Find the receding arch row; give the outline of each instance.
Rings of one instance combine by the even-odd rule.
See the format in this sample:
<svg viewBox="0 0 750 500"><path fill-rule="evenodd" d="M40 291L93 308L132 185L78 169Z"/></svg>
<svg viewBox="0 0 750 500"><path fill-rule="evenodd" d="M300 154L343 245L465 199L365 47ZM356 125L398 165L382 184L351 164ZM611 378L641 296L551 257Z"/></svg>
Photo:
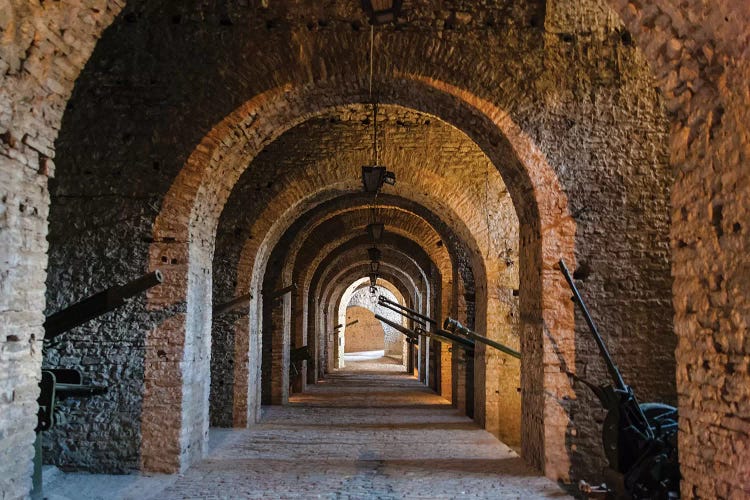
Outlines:
<svg viewBox="0 0 750 500"><path fill-rule="evenodd" d="M376 342L369 334L367 325L377 324L376 318L362 317L360 312L356 318L359 324L349 325L353 318L349 316L349 307L363 308L372 313L379 313L390 320L399 324L407 323L402 316L389 310L383 310L377 304L377 296L383 295L400 304L405 305L412 302L409 296L402 293L399 287L382 277L377 278L375 293L372 293L370 279L362 277L356 280L346 287L337 301L338 307L338 324L343 326L337 332L339 337L343 338L344 352L370 351L373 346L367 340L379 343L379 334ZM403 335L388 325L380 322L383 334L383 355L390 358L400 360L403 370L407 373L411 373L413 369L412 363L414 348L406 342ZM365 341L365 346L360 343L350 349L350 333L352 329L363 334ZM365 325L360 325L364 319ZM334 338L335 345L339 345Z"/></svg>
<svg viewBox="0 0 750 500"><path fill-rule="evenodd" d="M258 231L255 230L250 233L253 235L253 240L257 246L260 244L256 243L262 239L257 235ZM360 179L356 178L352 180L352 184L356 185L356 189L359 190L359 180ZM261 217L260 220L276 220L276 217ZM238 274L248 276L248 274L240 271ZM318 199L313 196L310 198ZM449 294L445 294L446 298ZM459 200L462 197L458 196ZM479 212L476 209L475 212ZM484 201L486 200L481 200ZM243 291L245 290L240 290Z"/></svg>
<svg viewBox="0 0 750 500"><path fill-rule="evenodd" d="M317 310L310 311L315 325L315 334L320 335L332 326L330 321L342 307L342 299L351 279L360 276L366 276L369 268L369 263L356 256L352 256L334 270L329 281L315 283L319 298ZM402 265L397 258L384 264L382 278L396 284L406 300L406 305L414 308L426 314L430 312L430 302L434 300L434 290L431 290L431 284L415 278L402 269ZM335 345L328 345L324 346L329 353L334 353ZM328 356L328 363L330 367L336 366L335 360ZM426 381L424 369L420 367L420 379ZM417 366L421 365L418 361Z"/></svg>
<svg viewBox="0 0 750 500"><path fill-rule="evenodd" d="M158 256L158 261L160 261L165 252L168 254L172 251L167 249L183 246L180 248L185 248L185 243L178 243L181 241L186 241L186 238L180 237L177 233L179 228L173 224L162 224L157 221L155 232L155 242L153 246L154 250L151 255ZM474 119L472 123L473 127L478 123L483 123L493 131L486 135L492 136L493 134L496 138L495 146L490 145L496 152L500 143L506 144L506 139L502 137L502 133L498 130L496 125L491 118L485 115L482 120L480 110L474 108L467 114ZM192 255L206 254L206 253L210 254L212 250L210 247L210 242L204 242L200 243L197 248L193 251L187 252L192 258ZM527 229L533 232L533 228L547 227L554 226L552 230L558 231L567 227L563 224L562 227L559 222L552 224L541 224L535 223L526 225ZM480 322L486 321L487 319L486 313L480 310L484 304L485 300L477 300L478 305L477 318ZM547 192L549 192L549 189L554 188L555 183L553 179L552 181L548 178L543 181L541 181L537 184L540 186ZM165 227L169 228L168 234L170 234L169 238L174 238L175 240L173 243L172 241L166 242L162 240L164 239L160 236L160 227ZM162 213L165 217L169 218L169 214L172 213L174 214L173 205L166 201L164 205L165 209ZM444 94L451 103L450 108L455 110L456 108L455 96L451 96L448 93ZM188 271L187 276L183 279L188 279L189 282L189 276L198 276L202 273L199 269L194 271ZM561 195L564 198L561 191L560 191L557 196L550 196L544 200L546 201L550 199L555 199L560 198ZM530 273L530 277L533 279L539 279L541 273ZM180 197L182 200L189 199L188 193L180 193ZM465 234L463 235L463 239L469 240L473 239L471 233ZM472 218L476 218L476 213L471 214L466 214L466 216L470 221ZM493 110L493 117L495 120L499 120L497 110ZM196 157L191 157L192 159L187 163L194 165L196 164ZM567 207L567 204L564 202L558 202L557 204L558 210L560 206ZM538 235L533 240L529 240L530 243L535 242L540 243ZM477 295L480 295L485 292L482 291L481 287L477 287ZM189 224L188 220L178 216L178 220L184 221L181 223L187 223ZM413 85L415 82L402 81L400 83ZM200 321L193 321L192 323L200 327ZM560 243L558 235L555 235L556 244ZM260 272L253 272L251 276L259 276ZM530 287L529 290L537 290L542 287ZM283 218L277 218L276 221L279 222L283 222ZM539 342L543 342L541 335L538 335ZM254 266L256 270L259 270L257 266L258 262L256 258L256 265ZM569 239L569 242L572 246L572 234ZM492 327L488 329L495 332L496 328ZM563 309L570 309L567 303ZM529 149L533 149L533 147L529 147L529 144L524 144ZM506 162L508 161L507 156L502 160ZM204 232L207 228L203 226L202 232ZM533 302L539 303L540 298ZM200 155L203 156L204 154L201 149ZM542 401L538 402L543 405L545 403ZM355 188L353 185L350 189L354 190ZM204 325L200 328L207 329ZM179 192L179 188L173 192ZM162 216L159 220L165 220ZM542 362L541 357L538 361L541 363ZM191 309L195 309L200 310L200 307ZM512 186L509 186L509 190L513 191L511 190ZM549 266L551 269L552 265L550 262ZM550 254L546 252L543 254L547 255ZM572 327L572 320L569 326ZM526 193L530 192L527 189L525 192ZM540 256L543 252L538 252ZM493 278L497 278L499 276L493 276ZM179 284L179 279L175 282ZM257 116L263 116L261 113ZM210 154L207 159L211 160L210 159ZM211 165L210 161L206 163ZM178 181L176 185L179 185L179 179ZM548 171L552 170L547 167ZM251 317L251 325L253 324ZM533 187L530 191L533 192ZM554 216L559 218L559 215ZM204 320L203 323L205 325L206 323ZM174 324L169 326L174 327ZM475 116L479 114L479 117ZM464 120L467 118L464 116ZM475 118L481 118L478 120ZM276 125L280 125L277 122ZM486 129L485 132L489 132ZM569 327L568 331L571 331ZM203 222L206 223L205 219ZM156 303L159 304L158 300ZM538 157L541 158L541 155ZM257 286L254 288L257 289ZM559 387L559 384L556 385ZM485 141L487 140L483 139ZM292 219L294 218L290 217Z"/></svg>
<svg viewBox="0 0 750 500"><path fill-rule="evenodd" d="M285 297L284 301L276 301L273 305L264 300L263 321L262 327L264 360L263 384L264 390L264 401L275 404L284 403L288 400L288 348L290 340L293 313L292 308L293 302L292 297ZM419 245L408 239L392 233L384 235L381 247L383 251L383 261L385 262L391 249L401 249L404 255L412 255L411 260L422 269L429 269L431 261ZM329 252L327 261L331 262L352 248L356 248L360 258L367 257L367 248L372 245L363 231L361 235L342 239L344 243L338 244L333 252ZM272 289L281 285L282 267L272 259L271 266L264 279L264 289ZM307 331L297 331L298 336L292 340L298 347L307 343ZM309 285L307 281L300 284L297 294L304 294ZM277 247L281 254L285 253L285 249ZM300 382L303 389L305 379ZM268 364L273 358L273 365ZM277 254L276 249L271 255Z"/></svg>
<svg viewBox="0 0 750 500"><path fill-rule="evenodd" d="M251 358L248 354L239 354L247 350L247 332L245 325L237 324L235 327L235 346L239 353L235 355L234 374L234 386L248 388L247 378L249 371L241 370ZM418 225L422 228L422 232L426 234L430 233L430 229L421 218L405 215L411 213L401 209L399 213L404 214L409 226ZM423 240L427 247L436 252L445 254L446 250L442 246L438 247L435 243L437 237L433 231L426 241L425 237L417 238L418 241ZM243 402L252 396L245 396L235 391L233 397L235 410L239 407L256 415L256 411L252 406L249 410ZM307 292L307 286L303 284L303 280L298 279L295 277L291 280L302 285L295 299L305 299ZM323 204L322 209L319 205L315 210L319 213L325 214L329 210L338 205L334 199L331 203ZM349 207L342 211L335 211L340 217L357 213L355 209L346 204L342 206ZM446 264L442 266L444 275L450 275L452 271L451 266L444 255L441 259ZM245 422L244 418L238 418L238 411L233 411L234 415L233 420L235 424ZM317 220L316 215L306 216L301 218L298 221L313 221ZM334 235L324 229L323 232L326 236L326 239L330 239ZM308 250L315 250L315 246L311 244L305 244L304 247ZM395 219L390 221L389 227L395 227L399 221ZM297 332L306 331L305 325L303 324L298 328ZM276 284L278 284L292 282L285 278ZM401 204L404 200L392 197L387 197L397 201ZM300 322L300 314L293 314L297 321ZM301 223L296 225L310 226L312 223ZM453 238L443 230L444 237ZM282 267L276 262L272 267L277 268ZM359 233L364 234L364 228L360 227ZM297 243L292 243L292 248L300 245ZM300 345L304 343L304 339L300 338ZM355 196L354 200L360 199L362 197ZM249 421L253 421L255 417L251 416ZM349 200L336 199L339 201L349 201ZM287 244L281 244L284 249ZM304 310L300 305L298 310ZM306 315L303 313L302 317L306 319ZM314 374L315 367L311 365ZM294 241L300 241L299 237ZM339 232L343 229L338 228Z"/></svg>

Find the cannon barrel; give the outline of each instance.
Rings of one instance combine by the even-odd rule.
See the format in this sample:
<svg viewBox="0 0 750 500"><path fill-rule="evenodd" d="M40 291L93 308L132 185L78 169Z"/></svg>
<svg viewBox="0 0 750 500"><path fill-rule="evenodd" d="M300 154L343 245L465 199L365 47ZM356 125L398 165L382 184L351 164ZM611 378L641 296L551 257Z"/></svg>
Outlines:
<svg viewBox="0 0 750 500"><path fill-rule="evenodd" d="M296 283L293 283L289 285L280 289L274 290L272 291L262 290L262 293L265 298L270 300L278 298L286 294L297 290L298 287Z"/></svg>
<svg viewBox="0 0 750 500"><path fill-rule="evenodd" d="M521 353L509 347L481 335L465 327L457 320L447 317L443 325L445 329L460 335L464 335L473 340L483 343L501 351L502 352L516 358L521 359Z"/></svg>
<svg viewBox="0 0 750 500"><path fill-rule="evenodd" d="M395 329L409 338L417 338L417 334L411 330L387 319L380 315L374 314L375 318L388 325Z"/></svg>
<svg viewBox="0 0 750 500"><path fill-rule="evenodd" d="M253 297L251 293L248 293L241 296L235 298L222 304L215 306L213 310L213 315L216 316L229 312L241 306L248 304Z"/></svg>
<svg viewBox="0 0 750 500"><path fill-rule="evenodd" d="M411 339L417 339L419 335L423 335L434 338L440 342L454 344L467 350L473 350L474 346L473 342L467 339L461 338L450 333L441 330L437 332L430 332L418 327L416 331L411 330L387 319L375 313L375 318L394 328Z"/></svg>
<svg viewBox="0 0 750 500"><path fill-rule="evenodd" d="M427 323L423 319L412 316L409 312L403 311L392 306L386 303L379 302L379 306L384 307L405 317L424 327Z"/></svg>
<svg viewBox="0 0 750 500"><path fill-rule="evenodd" d="M420 319L424 322L428 322L436 326L438 323L437 321L414 310L390 300L386 296L380 295L378 300L381 305L386 304L404 311L415 317Z"/></svg>
<svg viewBox="0 0 750 500"><path fill-rule="evenodd" d="M438 329L433 332L426 331L420 327L417 327L417 333L433 337L443 342L448 341L452 344L456 345L468 351L473 351L475 348L475 343L473 340L465 338L442 329Z"/></svg>
<svg viewBox="0 0 750 500"><path fill-rule="evenodd" d="M44 340L48 341L88 321L113 310L124 304L126 300L163 282L163 276L158 269L122 285L116 285L73 304L47 317L44 324L45 332Z"/></svg>
<svg viewBox="0 0 750 500"><path fill-rule="evenodd" d="M579 306L584 316L585 320L604 359L609 373L617 389L623 391L627 391L628 387L625 383L619 370L615 364L587 308L567 268L563 259L560 259L559 266L573 294L573 299Z"/></svg>

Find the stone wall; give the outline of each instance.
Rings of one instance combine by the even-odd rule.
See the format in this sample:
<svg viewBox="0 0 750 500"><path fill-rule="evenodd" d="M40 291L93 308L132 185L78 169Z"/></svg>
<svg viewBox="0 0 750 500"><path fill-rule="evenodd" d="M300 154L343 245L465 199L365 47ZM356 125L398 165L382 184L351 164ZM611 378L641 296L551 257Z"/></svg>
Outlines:
<svg viewBox="0 0 750 500"><path fill-rule="evenodd" d="M347 322L357 320L357 323L347 328L345 335L345 353L351 353L370 351L384 351L385 345L385 333L379 321L375 320L371 312L364 308L357 306L347 307L346 316Z"/></svg>
<svg viewBox="0 0 750 500"><path fill-rule="evenodd" d="M350 308L357 307L370 312L358 311L358 318L363 325L353 325L359 328L347 327L346 332L346 352L354 352L356 344L352 346L352 340L359 334L367 338L377 334L371 334L363 329L372 327L371 322L365 323L362 318L368 315L372 318L373 312L383 316L391 321L401 324L403 317L397 313L377 305L377 298L381 295L393 301L398 301L392 292L378 285L374 298L367 287L363 288L353 294L347 306L347 323L355 318L349 319ZM382 332L381 347L378 349L384 349L386 355L401 357L403 352L404 336L388 325L377 322L377 326ZM376 350L374 349L359 349L363 350Z"/></svg>
<svg viewBox="0 0 750 500"><path fill-rule="evenodd" d="M730 1L673 3L665 1L651 2L639 6L618 1L613 2L649 61L671 118L670 159L676 179L671 193L673 301L675 309L675 329L679 341L676 354L680 420L679 440L683 496L698 498L742 498L750 495L747 479L750 475L750 436L748 425L747 321L750 292L746 254L750 244L748 228L748 190L750 175L745 159L750 151L750 98L748 94L750 31L750 4Z"/></svg>
<svg viewBox="0 0 750 500"><path fill-rule="evenodd" d="M4 34L0 46L0 326L0 437L0 492L4 498L20 498L28 493L31 483L31 467L42 349L46 256L47 244L45 240L49 202L47 180L54 175L55 141L64 109L75 81L101 33L123 6L120 1L97 5L93 2L77 2L74 8L70 2L38 3L11 1L0 7L0 30Z"/></svg>

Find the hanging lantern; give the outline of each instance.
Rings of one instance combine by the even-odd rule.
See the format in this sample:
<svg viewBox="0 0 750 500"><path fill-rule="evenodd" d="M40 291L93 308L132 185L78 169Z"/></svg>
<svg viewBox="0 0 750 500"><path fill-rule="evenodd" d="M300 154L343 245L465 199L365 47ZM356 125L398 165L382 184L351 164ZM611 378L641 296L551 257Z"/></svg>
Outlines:
<svg viewBox="0 0 750 500"><path fill-rule="evenodd" d="M362 0L362 8L370 18L371 24L384 24L396 21L402 5L402 0Z"/></svg>
<svg viewBox="0 0 750 500"><path fill-rule="evenodd" d="M382 238L384 231L384 223L372 223L366 226L366 231L370 239L373 243L378 242Z"/></svg>
<svg viewBox="0 0 750 500"><path fill-rule="evenodd" d="M372 247L368 249L368 255L370 260L372 261L379 262L381 259L382 252L376 247Z"/></svg>
<svg viewBox="0 0 750 500"><path fill-rule="evenodd" d="M382 166L362 166L362 183L365 192L371 194L377 194L383 185L384 184L395 185L396 180L395 173L386 170L386 167Z"/></svg>
<svg viewBox="0 0 750 500"><path fill-rule="evenodd" d="M382 166L362 166L362 183L366 193L374 194L378 192L383 184L386 172L386 168Z"/></svg>

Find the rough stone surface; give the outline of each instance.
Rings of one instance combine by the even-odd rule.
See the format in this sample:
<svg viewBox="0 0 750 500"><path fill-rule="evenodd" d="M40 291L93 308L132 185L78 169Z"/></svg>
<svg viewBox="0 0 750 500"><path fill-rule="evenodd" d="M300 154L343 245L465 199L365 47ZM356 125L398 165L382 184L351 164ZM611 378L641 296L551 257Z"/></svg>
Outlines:
<svg viewBox="0 0 750 500"><path fill-rule="evenodd" d="M107 492L106 498L123 498L136 492L140 498L205 498L220 497L270 498L307 497L332 498L483 498L568 498L557 485L530 469L516 453L451 408L447 401L421 386L413 377L391 373L382 361L352 361L347 371L333 374L322 384L292 398L293 405L266 409L260 424L251 430L235 430L210 434L218 440L207 459L193 466L181 477L130 477L125 481L104 477L67 475L50 485L63 494L52 499L74 498L75 491L92 493L81 498L99 498L95 484L99 481L99 492Z"/></svg>
<svg viewBox="0 0 750 500"><path fill-rule="evenodd" d="M357 320L357 324L347 327L344 333L346 337L346 342L345 346L346 352L384 350L387 355L401 356L403 351L404 336L393 328L374 319L373 312L381 315L394 322L401 324L403 317L397 313L384 308L377 305L377 298L381 294L390 300L396 301L396 297L388 290L378 287L374 296L370 293L369 286L356 291L347 305L346 314L347 323Z"/></svg>

